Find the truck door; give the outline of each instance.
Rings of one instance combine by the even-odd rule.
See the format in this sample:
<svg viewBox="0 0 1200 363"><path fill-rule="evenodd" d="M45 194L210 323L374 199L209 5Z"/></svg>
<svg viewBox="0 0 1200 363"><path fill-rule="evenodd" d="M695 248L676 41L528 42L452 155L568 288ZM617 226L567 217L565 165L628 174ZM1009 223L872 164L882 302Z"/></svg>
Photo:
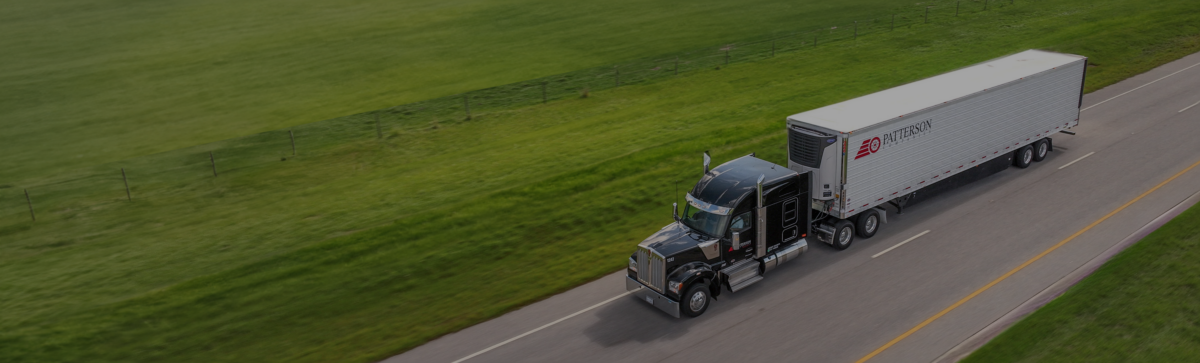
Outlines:
<svg viewBox="0 0 1200 363"><path fill-rule="evenodd" d="M756 235L754 225L753 211L748 211L735 215L732 219L724 240L724 251L725 261L730 264L750 258L754 256L755 241ZM736 232L739 236L738 247L734 248L733 234Z"/></svg>

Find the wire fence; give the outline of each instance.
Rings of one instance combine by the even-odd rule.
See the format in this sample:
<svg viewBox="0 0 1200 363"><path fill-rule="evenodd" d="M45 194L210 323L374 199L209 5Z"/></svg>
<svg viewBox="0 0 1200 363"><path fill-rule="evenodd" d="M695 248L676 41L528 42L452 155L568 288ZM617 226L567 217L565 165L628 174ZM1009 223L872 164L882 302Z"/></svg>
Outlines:
<svg viewBox="0 0 1200 363"><path fill-rule="evenodd" d="M299 155L307 157L337 153L348 142L384 139L468 121L485 113L572 98L589 97L593 92L668 79L690 72L715 69L732 64L767 59L783 53L815 49L828 44L853 41L861 37L929 23L950 21L964 15L1015 5L1015 0L933 0L902 8L881 16L797 30L664 56L643 58L613 65L580 70L428 100L221 141L82 169L63 179L31 185L0 184L0 222L6 224L18 221L37 221L39 213L69 216L75 210L93 208L106 204L128 202L170 193L195 192L198 179L227 177L249 168L270 167Z"/></svg>

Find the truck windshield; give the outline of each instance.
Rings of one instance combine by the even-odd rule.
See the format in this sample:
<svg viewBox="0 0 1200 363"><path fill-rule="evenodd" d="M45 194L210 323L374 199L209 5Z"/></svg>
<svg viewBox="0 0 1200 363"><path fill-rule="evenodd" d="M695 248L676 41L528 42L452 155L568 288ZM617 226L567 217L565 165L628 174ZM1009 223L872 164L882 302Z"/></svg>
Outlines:
<svg viewBox="0 0 1200 363"><path fill-rule="evenodd" d="M681 217L681 222L692 229L713 237L722 236L729 222L729 216L706 211L693 205L688 202Z"/></svg>

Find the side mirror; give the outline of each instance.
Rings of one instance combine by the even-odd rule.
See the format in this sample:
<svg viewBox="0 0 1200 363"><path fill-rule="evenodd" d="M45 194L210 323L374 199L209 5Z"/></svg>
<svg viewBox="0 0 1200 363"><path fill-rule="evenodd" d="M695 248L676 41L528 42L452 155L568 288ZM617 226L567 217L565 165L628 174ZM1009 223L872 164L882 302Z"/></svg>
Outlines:
<svg viewBox="0 0 1200 363"><path fill-rule="evenodd" d="M741 241L740 236L740 232L732 232L732 244L731 248L734 250L739 250L740 248L740 243Z"/></svg>

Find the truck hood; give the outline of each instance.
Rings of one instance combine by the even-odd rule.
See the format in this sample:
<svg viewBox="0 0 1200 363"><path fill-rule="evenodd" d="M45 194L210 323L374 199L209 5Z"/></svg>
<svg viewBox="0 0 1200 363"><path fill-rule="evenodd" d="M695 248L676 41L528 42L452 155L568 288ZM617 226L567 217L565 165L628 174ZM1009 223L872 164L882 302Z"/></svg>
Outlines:
<svg viewBox="0 0 1200 363"><path fill-rule="evenodd" d="M660 254L664 257L669 257L696 247L703 242L713 240L712 238L700 233L694 231L682 224L677 222L669 225L661 229L640 243L639 246L652 249Z"/></svg>

